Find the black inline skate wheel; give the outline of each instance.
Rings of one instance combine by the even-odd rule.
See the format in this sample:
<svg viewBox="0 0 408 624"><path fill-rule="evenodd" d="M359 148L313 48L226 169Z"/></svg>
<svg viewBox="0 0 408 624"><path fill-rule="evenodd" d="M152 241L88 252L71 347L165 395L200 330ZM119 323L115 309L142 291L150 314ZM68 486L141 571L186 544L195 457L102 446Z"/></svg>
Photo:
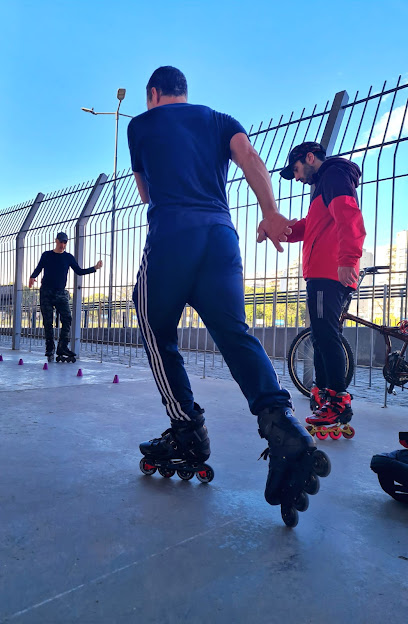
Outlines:
<svg viewBox="0 0 408 624"><path fill-rule="evenodd" d="M164 468L158 468L159 474L165 478L170 478L174 476L176 470Z"/></svg>
<svg viewBox="0 0 408 624"><path fill-rule="evenodd" d="M306 511L308 509L309 505L309 499L308 494L304 491L302 491L294 501L293 503L297 511L302 512Z"/></svg>
<svg viewBox="0 0 408 624"><path fill-rule="evenodd" d="M188 481L192 479L194 476L194 472L190 471L177 470L177 474L180 479Z"/></svg>
<svg viewBox="0 0 408 624"><path fill-rule="evenodd" d="M76 362L76 358L74 357L72 357L70 361L73 363L75 363Z"/></svg>
<svg viewBox="0 0 408 624"><path fill-rule="evenodd" d="M309 479L304 488L304 490L307 494L312 495L313 495L317 494L320 488L320 484L319 480L317 476L313 474L311 474Z"/></svg>
<svg viewBox="0 0 408 624"><path fill-rule="evenodd" d="M299 521L299 517L298 512L296 508L292 506L281 506L281 515L282 519L286 526L291 527L291 528L296 527Z"/></svg>
<svg viewBox="0 0 408 624"><path fill-rule="evenodd" d="M156 472L157 468L151 464L150 464L148 460L144 458L143 457L140 461L139 466L142 473L146 475L152 475Z"/></svg>
<svg viewBox="0 0 408 624"><path fill-rule="evenodd" d="M214 472L212 468L208 465L204 464L203 469L196 473L197 479L202 483L208 483L212 481L214 477Z"/></svg>
<svg viewBox="0 0 408 624"><path fill-rule="evenodd" d="M330 474L331 470L331 465L329 457L324 452L320 450L316 450L313 454L313 469L319 477L326 477Z"/></svg>
<svg viewBox="0 0 408 624"><path fill-rule="evenodd" d="M61 362L61 356L57 355L56 358L56 362L59 362L57 363Z"/></svg>

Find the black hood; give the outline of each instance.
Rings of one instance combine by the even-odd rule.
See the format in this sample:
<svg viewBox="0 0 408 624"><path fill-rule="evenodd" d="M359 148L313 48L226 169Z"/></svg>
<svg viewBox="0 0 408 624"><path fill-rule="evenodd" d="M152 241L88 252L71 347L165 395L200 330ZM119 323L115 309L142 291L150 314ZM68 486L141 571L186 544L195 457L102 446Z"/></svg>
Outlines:
<svg viewBox="0 0 408 624"><path fill-rule="evenodd" d="M344 158L340 157L328 157L322 164L318 171L315 175L313 181L316 184L321 177L329 167L334 166L338 168L343 170L350 178L356 189L359 184L359 180L361 176L361 171L358 165Z"/></svg>

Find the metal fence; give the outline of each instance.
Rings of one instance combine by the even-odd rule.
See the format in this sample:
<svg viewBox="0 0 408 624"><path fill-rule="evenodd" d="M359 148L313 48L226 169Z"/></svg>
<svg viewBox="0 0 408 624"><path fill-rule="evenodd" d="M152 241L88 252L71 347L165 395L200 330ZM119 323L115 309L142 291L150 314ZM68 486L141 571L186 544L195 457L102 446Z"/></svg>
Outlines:
<svg viewBox="0 0 408 624"><path fill-rule="evenodd" d="M69 237L68 248L82 267L93 266L99 258L105 262L101 271L83 277L70 274L67 287L70 292L73 312L71 347L80 355L101 358L120 356L131 365L133 360L144 355L132 298L132 293L147 231L146 206L141 203L131 170L117 173L116 178L101 174L98 179L44 196L40 192L34 200L0 212L0 341L17 349L43 348L43 329L40 315L38 285L30 291L28 281L44 250L52 249L57 231L66 231ZM307 140L318 141L326 147L328 155L341 155L358 163L363 173L358 193L367 231L362 266L381 264L390 266L386 276L370 277L353 306L367 319L391 325L407 316L408 258L408 222L407 215L408 179L408 86L399 78L396 84L362 96L357 92L352 100L344 90L322 108L290 115L249 130L250 139L268 167L281 212L290 218L306 216L310 199L308 187L281 179L279 173L292 146ZM284 359L290 342L306 319L305 285L302 278L301 243L286 245L285 252L279 255L270 243L256 244L256 230L261 214L256 198L239 169L231 164L227 189L232 218L239 235L244 267L245 302L249 329L260 339L272 359ZM196 312L186 306L179 325L180 347L204 367L215 363L217 350ZM370 330L360 328L355 343L357 364L370 367L382 365L383 352L375 347L375 338Z"/></svg>

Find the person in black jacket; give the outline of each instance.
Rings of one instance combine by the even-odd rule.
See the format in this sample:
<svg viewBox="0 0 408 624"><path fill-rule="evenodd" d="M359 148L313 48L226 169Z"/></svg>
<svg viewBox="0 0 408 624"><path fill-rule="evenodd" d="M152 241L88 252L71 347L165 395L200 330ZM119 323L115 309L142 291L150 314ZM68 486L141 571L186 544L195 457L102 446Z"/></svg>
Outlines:
<svg viewBox="0 0 408 624"><path fill-rule="evenodd" d="M352 418L351 397L346 388L345 371L345 358L339 326L339 318L344 301L357 285L359 265L366 233L362 214L358 204L357 189L361 175L359 167L348 159L337 157L327 157L322 145L315 142L305 142L293 148L289 155L289 163L279 174L285 179L299 181L303 184L314 185L312 200L306 217L291 226L293 232L287 237L288 243L303 241L303 276L307 284L307 298L314 350L315 382L311 390L311 404L315 406L314 414L306 419L307 424L324 427L328 425L347 424Z"/></svg>
<svg viewBox="0 0 408 624"><path fill-rule="evenodd" d="M37 266L29 278L29 289L33 286L39 273L44 270L40 291L40 306L44 325L46 344L45 356L52 361L55 351L53 328L53 312L54 306L61 318L61 328L57 351L57 355L71 357L75 355L72 351L68 349L69 336L72 318L69 305L69 293L65 289L69 267L71 267L77 275L84 275L96 272L103 264L100 259L95 266L85 269L81 269L73 256L65 251L68 240L67 235L63 232L59 232L55 240L55 249L43 253Z"/></svg>

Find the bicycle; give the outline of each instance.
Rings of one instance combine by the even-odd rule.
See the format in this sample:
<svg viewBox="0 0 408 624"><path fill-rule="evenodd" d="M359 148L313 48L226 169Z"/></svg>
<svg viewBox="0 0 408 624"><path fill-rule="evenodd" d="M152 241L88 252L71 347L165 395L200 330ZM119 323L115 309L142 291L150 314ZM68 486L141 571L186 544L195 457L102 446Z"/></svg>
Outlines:
<svg viewBox="0 0 408 624"><path fill-rule="evenodd" d="M356 290L348 296L343 306L339 321L341 332L345 320L350 320L355 323L363 325L379 332L384 338L386 349L385 361L383 369L383 376L389 385L386 391L390 394L395 393L394 386L403 387L408 381L408 363L404 356L408 345L408 320L401 320L397 326L391 327L370 322L348 312L352 300L356 295L365 276L377 274L382 270L389 270L389 266L375 266L362 269L359 273L359 278ZM288 368L290 376L296 388L304 395L309 397L312 384L314 371L313 358L314 353L311 335L311 328L306 328L297 335L291 344L288 353ZM350 384L354 371L354 356L350 345L342 333L341 340L345 355L346 387ZM404 343L400 351L391 352L392 347L390 338L396 338Z"/></svg>

